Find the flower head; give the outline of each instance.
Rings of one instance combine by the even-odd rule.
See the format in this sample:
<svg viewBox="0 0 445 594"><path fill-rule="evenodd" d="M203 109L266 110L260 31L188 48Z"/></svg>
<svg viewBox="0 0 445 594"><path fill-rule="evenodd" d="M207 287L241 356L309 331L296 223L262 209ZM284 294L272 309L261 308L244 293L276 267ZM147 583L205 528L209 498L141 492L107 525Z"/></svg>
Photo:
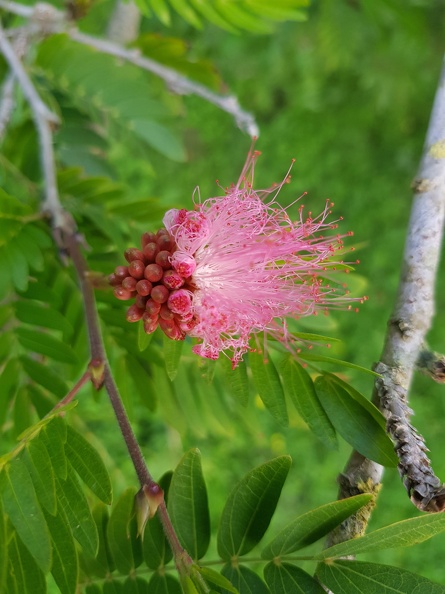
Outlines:
<svg viewBox="0 0 445 594"><path fill-rule="evenodd" d="M282 183L268 190L257 191L253 190L253 169L259 152L251 152L238 182L227 189L224 196L211 198L195 205L194 210L174 209L167 212L164 218L165 230L159 231L154 241L143 242L143 265L133 266L141 277L155 284L150 290L151 299L146 296L140 301L139 314L143 317L146 331L154 331L156 318L165 333L173 339L183 339L187 334L200 340L192 349L201 356L216 359L221 352L228 352L235 366L248 349L250 336L263 332L279 340L292 350L295 341L287 329L285 318L307 316L336 305L352 301L341 283L332 286L324 279L344 262L335 259L343 248L342 236L335 234L337 222L327 222L332 204L328 201L322 213L315 218L300 205L297 221L291 220L287 209L281 207L275 200L280 187L289 180L288 175ZM169 249L162 265L159 249L154 261L145 256L156 248L159 236ZM155 266L163 266L160 277L150 276ZM119 292L120 286L114 279L115 293Z"/></svg>

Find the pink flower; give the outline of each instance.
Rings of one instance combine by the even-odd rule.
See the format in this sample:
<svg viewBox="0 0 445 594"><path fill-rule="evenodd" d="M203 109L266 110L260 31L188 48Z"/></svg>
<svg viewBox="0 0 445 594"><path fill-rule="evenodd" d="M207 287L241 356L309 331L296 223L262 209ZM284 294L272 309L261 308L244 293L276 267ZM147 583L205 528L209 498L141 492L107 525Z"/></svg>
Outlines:
<svg viewBox="0 0 445 594"><path fill-rule="evenodd" d="M287 330L285 318L308 316L332 307L355 301L349 297L340 281L332 286L322 277L331 276L340 262L336 258L343 249L343 236L332 233L337 227L336 222L327 222L332 204L328 201L322 213L314 218L310 212L305 215L303 204L299 208L299 215L296 221L291 220L287 210L274 201L278 192L289 176L280 184L268 190L256 191L252 188L254 165L259 153L251 152L237 184L227 189L224 196L206 199L191 211L174 209L167 212L163 222L175 245L170 258L172 269L186 280L182 288L171 293L167 304L176 315L182 316L177 321L180 331L201 341L192 348L195 353L215 360L220 353L228 351L235 367L249 349L250 336L263 332L279 340L290 350L295 349L295 340Z"/></svg>

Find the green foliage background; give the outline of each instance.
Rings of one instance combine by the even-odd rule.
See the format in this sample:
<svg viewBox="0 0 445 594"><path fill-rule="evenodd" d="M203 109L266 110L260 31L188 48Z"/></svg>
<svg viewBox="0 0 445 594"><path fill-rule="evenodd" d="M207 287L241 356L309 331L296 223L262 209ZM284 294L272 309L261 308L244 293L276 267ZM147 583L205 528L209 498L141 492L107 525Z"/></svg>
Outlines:
<svg viewBox="0 0 445 594"><path fill-rule="evenodd" d="M354 292L370 296L358 314L338 313L327 318L301 322L301 331L315 331L342 339L328 354L369 368L378 358L396 290L411 197L410 183L416 171L442 61L445 14L443 2L380 0L346 1L320 0L307 9L308 20L269 24L273 34L228 30L205 22L187 22L175 11L147 13L137 45L147 54L218 91L231 90L243 107L256 115L261 134L256 147L263 152L256 171L256 187L266 187L283 178L293 157L292 184L282 191L280 201L288 203L307 190L304 201L316 213L330 197L345 231L352 229L361 264L348 279ZM119 106L108 88L96 93L97 82L64 67L77 59L108 80L115 64L61 38L44 41L36 53L33 73L43 97L63 115L65 124L56 136L57 155L64 169L58 176L64 203L75 215L92 249L88 261L94 270L108 272L121 262L117 253L136 242L148 219L155 230L167 208L190 205L194 188L199 185L202 198L219 194L216 178L224 187L237 179L251 141L235 127L231 117L196 97L171 95L160 80L127 69L127 97L119 93ZM189 370L193 357L185 351L176 381L189 415L183 420L166 396L170 388L165 375L154 376L149 387L134 332L117 332L125 310L106 295L99 295L103 321L114 329L107 338L118 382L153 475L159 477L175 466L185 450L199 446L207 485L211 488L210 513L213 532L232 485L253 467L273 457L289 453L294 460L272 526L275 532L288 522L287 509L296 516L336 498L336 477L351 450L341 439L339 451L330 451L314 437L300 417L289 406L290 426L284 429L268 414L252 385L247 408L231 397L224 402L231 414L223 413L219 389L207 381L213 373L211 365L201 361L195 377ZM19 270L6 276L5 289L14 284L21 297L1 307L3 327L19 326L12 339L6 331L0 341L2 358L17 350L24 388L15 395L15 414L6 413L8 378L3 369L2 412L7 420L0 454L10 450L17 435L76 380L87 359L85 330L81 326L81 304L71 276L61 268L44 226L37 224L26 241L30 270L37 269L48 300L61 314L61 320L47 319L48 328L58 328L67 349L58 349L49 393L40 387L27 391L23 374L43 378L19 349L31 348L28 324L33 318L27 298L36 299ZM37 148L33 127L24 102L21 98L4 146L2 184L7 192L20 197L20 206L11 206L11 219L32 214L39 196ZM68 413L69 421L98 449L111 473L117 496L135 479L104 392L96 395L89 387L82 389L75 413ZM444 407L443 388L417 376L411 393L416 425L426 437L436 474L445 477L445 463L442 453ZM443 558L445 543L443 535L414 549L404 548L368 554L367 560L404 567L445 584ZM369 527L376 528L415 515L394 468L386 470L383 491ZM445 324L445 270L443 261L437 291L437 317L429 338L432 349L444 351L442 329ZM104 34L111 1L96 1L80 26L89 33ZM371 394L372 377L344 368L344 377L365 394ZM164 345L155 341L148 354L156 362ZM82 179L84 175L105 177L102 181ZM119 223L119 217L130 220L128 228ZM152 412L156 398L160 406Z"/></svg>

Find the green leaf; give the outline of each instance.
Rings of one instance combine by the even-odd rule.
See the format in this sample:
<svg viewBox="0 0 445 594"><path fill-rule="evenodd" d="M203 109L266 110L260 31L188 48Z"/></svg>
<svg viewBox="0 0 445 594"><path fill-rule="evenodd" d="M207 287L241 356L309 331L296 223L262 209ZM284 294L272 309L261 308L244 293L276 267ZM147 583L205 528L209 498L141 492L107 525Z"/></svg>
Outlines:
<svg viewBox="0 0 445 594"><path fill-rule="evenodd" d="M326 559L348 555L353 555L392 548L411 546L420 543L433 537L445 530L445 514L441 513L429 514L395 523L375 531L359 538L343 542L326 549L313 558L319 560Z"/></svg>
<svg viewBox="0 0 445 594"><path fill-rule="evenodd" d="M374 497L370 494L362 494L352 497L336 501L322 506L308 512L298 517L281 531L262 552L262 558L267 559L272 559L276 557L283 556L305 547L321 538L327 534L352 514L356 512L363 506L369 503Z"/></svg>
<svg viewBox="0 0 445 594"><path fill-rule="evenodd" d="M232 394L236 397L243 406L247 406L249 398L249 382L247 374L247 367L245 362L240 362L233 370L231 360L223 356L220 363L224 370L226 380L229 386L230 392Z"/></svg>
<svg viewBox="0 0 445 594"><path fill-rule="evenodd" d="M221 572L223 576L227 578L240 594L270 594L268 587L266 585L257 574L250 569L242 565L234 567L231 564L227 563L223 568Z"/></svg>
<svg viewBox="0 0 445 594"><path fill-rule="evenodd" d="M149 582L149 590L150 594L183 594L183 591L179 583L175 578L168 574L161 575L155 572L152 576Z"/></svg>
<svg viewBox="0 0 445 594"><path fill-rule="evenodd" d="M123 591L123 583L117 580L113 580L111 581L105 581L103 586L103 590L102 593L105 594L124 594Z"/></svg>
<svg viewBox="0 0 445 594"><path fill-rule="evenodd" d="M306 352L302 352L298 354L299 359L309 361L321 362L330 363L335 365L349 368L354 369L373 376L379 376L379 374L367 368L345 361L331 357L320 355L313 353Z"/></svg>
<svg viewBox="0 0 445 594"><path fill-rule="evenodd" d="M10 359L4 367L0 376L0 383L2 387L0 394L0 427L2 427L10 407L10 403L17 389L17 385L20 372L19 365L17 359Z"/></svg>
<svg viewBox="0 0 445 594"><path fill-rule="evenodd" d="M7 577L7 573L8 555L7 556L8 544L6 522L6 518L3 507L2 500L0 497L0 592L5 591L5 585Z"/></svg>
<svg viewBox="0 0 445 594"><path fill-rule="evenodd" d="M46 447L47 451L51 453L51 458L52 466L57 477L63 480L67 478L68 467L67 460L64 449L64 444L66 440L66 433L63 432L64 422L60 417L54 417L40 432L39 436Z"/></svg>
<svg viewBox="0 0 445 594"><path fill-rule="evenodd" d="M138 324L138 347L141 352L147 349L153 338L154 334L154 333L148 334L144 331L144 327L143 324Z"/></svg>
<svg viewBox="0 0 445 594"><path fill-rule="evenodd" d="M128 488L124 492L115 505L110 517L107 528L108 541L111 554L118 570L124 574L128 574L134 570L142 560L142 554L140 548L140 539L136 539L136 526L134 520L134 506L135 488Z"/></svg>
<svg viewBox="0 0 445 594"><path fill-rule="evenodd" d="M169 339L165 334L163 337L163 350L165 365L168 376L172 382L177 374L182 351L184 343L183 341L178 341Z"/></svg>
<svg viewBox="0 0 445 594"><path fill-rule="evenodd" d="M110 552L107 534L107 530L109 519L109 515L108 508L103 504L98 504L93 509L93 517L96 524L99 538L99 545L97 554L94 560L96 566L95 573L101 577L104 577L108 574L114 571L115 567L114 561Z"/></svg>
<svg viewBox="0 0 445 594"><path fill-rule="evenodd" d="M41 504L50 514L55 515L57 510L57 506L55 480L54 472L48 451L43 440L38 438L34 438L27 443L25 461L34 485L38 499Z"/></svg>
<svg viewBox="0 0 445 594"><path fill-rule="evenodd" d="M153 518L149 519L145 527L142 544L144 561L149 568L155 570L165 565L171 560L173 556L157 513ZM172 472L168 472L161 477L159 484L164 491L164 499L168 502L168 494L172 476Z"/></svg>
<svg viewBox="0 0 445 594"><path fill-rule="evenodd" d="M284 562L279 564L271 563L265 566L264 571L265 580L270 589L273 594L325 594L325 591L318 581L300 568L292 564Z"/></svg>
<svg viewBox="0 0 445 594"><path fill-rule="evenodd" d="M323 374L333 382L337 384L341 387L364 408L367 410L382 427L384 429L386 429L386 420L383 415L375 405L362 394L351 386L351 385L341 379L338 376L328 373Z"/></svg>
<svg viewBox="0 0 445 594"><path fill-rule="evenodd" d="M288 422L288 417L284 393L279 376L274 364L270 359L266 362L263 354L250 352L249 355L249 361L255 385L261 399L266 407L275 419L283 426L287 426Z"/></svg>
<svg viewBox="0 0 445 594"><path fill-rule="evenodd" d="M283 384L295 407L312 432L316 435L325 446L331 450L338 449L338 443L335 430L320 402L318 398L311 378L304 368L291 357L287 357L279 368L283 378Z"/></svg>
<svg viewBox="0 0 445 594"><path fill-rule="evenodd" d="M61 594L76 594L78 575L78 560L75 545L71 531L68 526L62 510L59 510L58 514L54 516L49 514L45 514L46 520L51 534L53 559L51 571L55 581L60 590Z"/></svg>
<svg viewBox="0 0 445 594"><path fill-rule="evenodd" d="M229 580L216 571L210 568L206 567L197 567L196 569L201 575L207 583L213 584L233 594L239 594L235 587L231 584Z"/></svg>
<svg viewBox="0 0 445 594"><path fill-rule="evenodd" d="M139 358L128 354L125 358L125 364L127 367L127 372L134 386L133 390L137 392L142 402L149 410L154 411L156 410L157 400L157 393L156 389L153 385L153 381L150 375L148 365Z"/></svg>
<svg viewBox="0 0 445 594"><path fill-rule="evenodd" d="M47 594L45 575L35 560L16 533L14 533L10 539L8 551L9 555L9 576L7 594Z"/></svg>
<svg viewBox="0 0 445 594"><path fill-rule="evenodd" d="M80 477L96 496L102 501L107 504L111 504L112 500L112 488L108 472L100 456L93 446L71 427L67 425L67 440L65 446L65 452L71 464Z"/></svg>
<svg viewBox="0 0 445 594"><path fill-rule="evenodd" d="M94 557L98 549L98 534L96 525L90 511L88 503L78 481L75 476L74 472L70 469L65 481L61 480L57 480L57 490L59 497L59 503L65 513L73 535L82 547L87 555Z"/></svg>
<svg viewBox="0 0 445 594"><path fill-rule="evenodd" d="M41 332L27 329L22 327L19 327L14 330L21 344L24 348L36 353L42 354L60 362L74 364L78 362L77 356L76 355L71 347L60 340L48 334Z"/></svg>
<svg viewBox="0 0 445 594"><path fill-rule="evenodd" d="M21 356L20 359L24 369L30 378L43 387L55 395L59 398L63 398L67 394L69 390L68 386L64 380L47 366L25 356Z"/></svg>
<svg viewBox="0 0 445 594"><path fill-rule="evenodd" d="M334 426L340 435L361 454L385 466L397 466L398 461L391 441L380 424L364 407L339 385L331 380L328 375L318 376L315 382L315 388L319 399Z"/></svg>
<svg viewBox="0 0 445 594"><path fill-rule="evenodd" d="M287 456L282 456L255 468L242 478L230 494L222 513L217 539L218 545L218 551L223 560L229 561L234 557L248 553L262 538L269 525L277 504L291 464L291 459Z"/></svg>
<svg viewBox="0 0 445 594"><path fill-rule="evenodd" d="M73 333L73 329L71 325L65 317L60 312L41 303L28 300L21 300L16 302L15 307L16 316L20 321L24 323L56 330L59 330L70 335Z"/></svg>
<svg viewBox="0 0 445 594"><path fill-rule="evenodd" d="M421 576L400 568L379 564L345 560L332 562L328 564L323 563L318 566L316 575L320 581L337 594L411 594L415 593L445 594L445 586L437 584Z"/></svg>
<svg viewBox="0 0 445 594"><path fill-rule="evenodd" d="M181 141L166 127L154 121L138 119L134 119L129 123L133 132L160 153L171 160L180 162L185 160L186 155Z"/></svg>
<svg viewBox="0 0 445 594"><path fill-rule="evenodd" d="M51 566L51 548L49 531L37 498L35 490L29 473L24 463L20 458L16 458L11 464L7 464L0 475L0 486L2 493L4 508L22 541L26 542L26 546L43 572L47 573Z"/></svg>
<svg viewBox="0 0 445 594"><path fill-rule="evenodd" d="M140 577L136 577L130 576L125 581L123 584L123 594L150 594L150 591L148 582Z"/></svg>
<svg viewBox="0 0 445 594"><path fill-rule="evenodd" d="M194 560L198 560L206 553L210 539L210 522L206 487L202 473L200 450L194 449L185 454L174 471L169 492L168 508L174 526L181 543Z"/></svg>

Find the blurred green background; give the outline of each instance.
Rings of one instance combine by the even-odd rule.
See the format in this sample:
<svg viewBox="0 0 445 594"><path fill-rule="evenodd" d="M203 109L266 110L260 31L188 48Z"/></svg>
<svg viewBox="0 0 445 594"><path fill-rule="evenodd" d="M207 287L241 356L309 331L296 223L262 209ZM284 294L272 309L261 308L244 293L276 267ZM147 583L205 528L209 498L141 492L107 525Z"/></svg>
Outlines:
<svg viewBox="0 0 445 594"><path fill-rule="evenodd" d="M322 0L313 2L306 22L280 24L272 35L232 34L208 25L198 31L176 17L170 29L153 19L143 21L143 31L187 40L189 59L209 60L216 70L215 77L221 88L237 96L243 108L255 114L261 133L256 148L262 152L256 171L256 188L267 187L283 178L293 157L296 161L292 173L292 184L284 188L279 198L285 205L307 191L304 203L315 212L322 210L326 197L335 201L335 215L345 218L340 229L353 232L361 263L350 285L370 297L357 314L339 312L322 321L319 332L343 339L334 355L369 368L379 358L390 312L395 298L412 194L410 185L418 167L445 46L445 2L413 0ZM234 403L232 426L221 427L203 415L202 426L190 427L184 436L163 424L160 412L153 416L136 406L132 417L153 475L158 476L176 464L185 448L199 446L209 487L213 527L233 483L255 465L282 453L290 453L294 463L269 534L293 517L336 498L336 477L348 458L350 447L343 443L339 452L330 452L318 443L295 413L287 430L278 427L253 395L247 410ZM137 174L134 164L115 155L122 177L131 182L136 192L159 198L167 205L189 206L195 186L199 185L202 198L219 194L216 179L224 186L237 180L250 144L249 138L236 128L231 117L197 97L185 97L176 105L188 159L178 163L150 154L145 175ZM417 375L411 393L411 404L415 411L414 424L426 438L436 474L445 478L444 438L445 388ZM399 565L445 584L445 536L441 536L416 547L366 556L366 560ZM122 486L134 477L114 425L105 395L101 395L100 416L95 403L80 399L78 411L85 414L90 431L104 434L116 468L115 479ZM369 529L419 514L407 498L396 469L385 472L384 486ZM429 340L431 348L444 352L445 304L445 261L441 264L437 293L437 312ZM373 389L371 376L349 372L345 376L368 397ZM90 15L90 28L100 9Z"/></svg>

